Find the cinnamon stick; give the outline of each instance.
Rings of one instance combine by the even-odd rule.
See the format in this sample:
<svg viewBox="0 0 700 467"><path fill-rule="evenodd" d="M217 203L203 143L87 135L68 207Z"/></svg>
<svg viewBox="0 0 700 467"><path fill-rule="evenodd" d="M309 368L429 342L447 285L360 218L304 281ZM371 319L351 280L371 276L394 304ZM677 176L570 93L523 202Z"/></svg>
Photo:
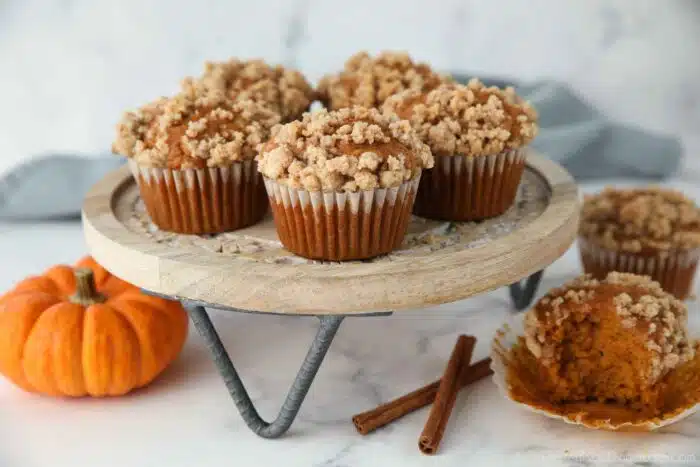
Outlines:
<svg viewBox="0 0 700 467"><path fill-rule="evenodd" d="M460 381L465 375L469 365L476 342L473 336L460 335L454 348L444 372L423 431L419 439L419 448L422 453L430 455L436 453L442 438L455 402L457 394L460 388Z"/></svg>
<svg viewBox="0 0 700 467"><path fill-rule="evenodd" d="M441 380L439 379L433 382L407 394L368 411L353 416L351 420L360 434L366 435L414 411L429 405L434 401ZM490 367L491 358L485 358L470 366L461 381L461 388L485 378L493 373Z"/></svg>

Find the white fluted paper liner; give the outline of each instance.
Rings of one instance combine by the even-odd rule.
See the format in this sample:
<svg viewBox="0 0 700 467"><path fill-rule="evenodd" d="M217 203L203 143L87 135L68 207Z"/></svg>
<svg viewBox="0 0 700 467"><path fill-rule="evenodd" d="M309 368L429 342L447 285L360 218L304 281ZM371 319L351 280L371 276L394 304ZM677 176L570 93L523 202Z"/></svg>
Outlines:
<svg viewBox="0 0 700 467"><path fill-rule="evenodd" d="M700 248L683 251L671 251L663 255L647 256L605 249L582 237L579 237L578 243L582 261L585 271L601 278L611 271L623 272L649 276L655 281L659 282L664 289L681 299L685 299L691 291L698 261L700 257Z"/></svg>
<svg viewBox="0 0 700 467"><path fill-rule="evenodd" d="M225 232L248 226L260 220L267 210L267 202L261 176L257 172L256 162L251 160L232 163L230 166L218 167L175 169L139 166L134 160L129 160L129 166L139 186L140 193L152 221L162 230L187 234L204 234Z"/></svg>
<svg viewBox="0 0 700 467"><path fill-rule="evenodd" d="M494 217L502 214L514 203L527 156L527 149L520 148L491 155L480 156L448 155L435 155L435 166L430 170L425 171L416 200L414 212L418 215L426 218L459 221L470 221Z"/></svg>
<svg viewBox="0 0 700 467"><path fill-rule="evenodd" d="M339 261L369 258L390 252L401 244L410 220L411 211L420 180L420 175L396 187L350 192L312 192L291 187L266 178L265 185L272 209L279 238L283 245L292 252L305 258Z"/></svg>
<svg viewBox="0 0 700 467"><path fill-rule="evenodd" d="M700 409L700 403L693 405L674 416L666 419L632 423L607 423L598 421L595 425L583 420L564 416L541 408L535 407L513 399L510 394L509 385L507 378L509 365L508 356L518 342L518 338L524 335L524 314L519 314L508 319L495 334L491 348L491 368L493 372L493 380L501 394L507 399L527 410L549 418L561 420L568 424L583 426L587 428L617 431L652 431L679 421L692 415Z"/></svg>

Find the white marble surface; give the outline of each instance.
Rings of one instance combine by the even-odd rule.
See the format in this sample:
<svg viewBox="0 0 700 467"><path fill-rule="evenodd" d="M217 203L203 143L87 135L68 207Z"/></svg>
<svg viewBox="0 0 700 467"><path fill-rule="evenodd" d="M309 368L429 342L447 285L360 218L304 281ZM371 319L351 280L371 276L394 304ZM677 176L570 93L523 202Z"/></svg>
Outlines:
<svg viewBox="0 0 700 467"><path fill-rule="evenodd" d="M700 60L700 3L692 1L604 0L561 2L555 0L479 2L475 1L385 1L323 2L319 0L187 3L174 1L0 0L0 172L33 155L51 150L95 154L107 149L120 111L171 90L182 75L199 71L203 59L252 55L297 66L314 79L358 49L402 48L442 69L513 75L526 79L549 77L566 80L614 118L682 136L687 151L684 173L670 183L700 200L700 138L692 133L700 127ZM458 333L469 332L480 338L476 357L485 356L491 335L510 310L505 289L470 300L384 318L349 318L342 326L293 429L283 440L265 441L253 436L241 421L199 337L193 330L180 359L154 386L131 396L112 400L61 401L26 395L0 379L0 467L92 466L97 467L189 467L195 465L345 466L496 465L531 466L645 465L700 465L700 415L653 434L614 434L582 430L529 414L501 399L491 381L483 381L461 394L438 456L420 456L416 444L428 411L424 409L370 436L359 437L349 421L351 415L437 379ZM277 412L317 325L313 319L215 313L215 323L263 415L271 417ZM21 278L59 262L72 262L86 252L79 224L0 224L0 291ZM547 270L543 287L556 286L580 271L574 248ZM692 319L700 325L700 304L690 303Z"/></svg>
<svg viewBox="0 0 700 467"><path fill-rule="evenodd" d="M193 329L178 361L151 387L127 397L109 400L57 400L25 394L0 378L0 467L39 467L88 466L101 467L190 467L194 465L346 466L500 465L509 466L700 465L700 414L653 434L624 434L589 431L526 412L500 396L489 378L461 392L437 457L420 455L416 444L429 410L423 409L365 438L356 433L350 419L351 415L408 392L439 377L458 333L472 333L479 339L475 358L486 356L492 335L510 312L505 289L471 299L428 309L397 313L392 317L349 318L342 324L295 423L286 437L272 441L259 439L247 429L233 405L201 339ZM279 317L213 312L214 322L263 416L274 417L315 332L316 322L311 318ZM54 263L72 261L85 252L79 224L51 224L0 225L1 289L6 289L20 277L38 272ZM540 293L567 280L581 271L574 247L547 270ZM700 178L670 181L700 200ZM693 327L700 335L700 304L689 302ZM591 185L583 188L589 192L600 187ZM700 282L696 282L695 292L700 294Z"/></svg>

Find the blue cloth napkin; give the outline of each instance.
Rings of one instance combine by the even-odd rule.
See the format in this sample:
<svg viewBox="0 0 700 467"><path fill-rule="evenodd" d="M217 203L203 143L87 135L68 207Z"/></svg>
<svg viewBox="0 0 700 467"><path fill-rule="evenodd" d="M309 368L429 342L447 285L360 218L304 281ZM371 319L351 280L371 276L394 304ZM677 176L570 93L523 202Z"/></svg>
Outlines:
<svg viewBox="0 0 700 467"><path fill-rule="evenodd" d="M616 177L637 178L650 181L659 180L674 174L680 165L682 150L678 139L660 135L612 122L562 83L543 81L537 83L516 85L517 92L532 103L540 115L540 133L531 145L539 152L563 165L579 181ZM0 176L0 220L31 221L59 219L79 219L83 198L89 188L107 173L124 163L123 158L107 153L101 156L88 158L77 155L44 155L36 157ZM495 79L482 79L486 83L503 87L510 83ZM456 78L464 82L467 76Z"/></svg>

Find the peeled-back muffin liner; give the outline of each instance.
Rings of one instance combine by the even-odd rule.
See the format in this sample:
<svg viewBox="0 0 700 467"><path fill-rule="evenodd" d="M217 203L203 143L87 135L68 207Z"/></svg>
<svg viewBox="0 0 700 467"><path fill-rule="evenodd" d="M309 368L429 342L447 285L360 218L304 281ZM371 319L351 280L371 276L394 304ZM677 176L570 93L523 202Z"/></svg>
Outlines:
<svg viewBox="0 0 700 467"><path fill-rule="evenodd" d="M231 166L184 169L170 169L139 166L135 161L129 160L129 166L138 184L141 197L152 222L162 230L184 234L212 234L235 230L254 224L264 217L268 205L262 178L258 173L255 161L234 162Z"/></svg>
<svg viewBox="0 0 700 467"><path fill-rule="evenodd" d="M519 342L519 336L524 336L524 314L519 314L513 316L504 323L496 333L491 345L491 368L493 372L493 380L502 395L507 399L527 410L551 418L561 420L569 424L578 425L593 429L615 431L652 431L679 421L692 415L700 410L700 403L695 404L668 418L637 422L614 423L609 420L598 420L594 423L577 417L566 416L521 402L513 399L510 393L508 379L508 368L512 363L510 359L511 351Z"/></svg>
<svg viewBox="0 0 700 467"><path fill-rule="evenodd" d="M340 261L365 259L388 253L401 245L411 217L411 211L420 180L419 175L397 187L353 192L313 192L292 188L269 179L264 179L279 238L285 248L297 255L310 259Z"/></svg>
<svg viewBox="0 0 700 467"><path fill-rule="evenodd" d="M432 169L424 171L414 206L414 213L419 216L432 219L456 221L471 221L494 217L502 214L514 203L525 165L527 150L523 148L491 155L479 156L451 155L434 155L435 164Z"/></svg>
<svg viewBox="0 0 700 467"><path fill-rule="evenodd" d="M605 249L580 236L578 243L584 271L599 279L604 278L610 271L625 272L649 276L655 281L659 282L663 289L682 300L688 297L692 291L693 281L700 256L700 248L671 251L664 255L648 256Z"/></svg>

